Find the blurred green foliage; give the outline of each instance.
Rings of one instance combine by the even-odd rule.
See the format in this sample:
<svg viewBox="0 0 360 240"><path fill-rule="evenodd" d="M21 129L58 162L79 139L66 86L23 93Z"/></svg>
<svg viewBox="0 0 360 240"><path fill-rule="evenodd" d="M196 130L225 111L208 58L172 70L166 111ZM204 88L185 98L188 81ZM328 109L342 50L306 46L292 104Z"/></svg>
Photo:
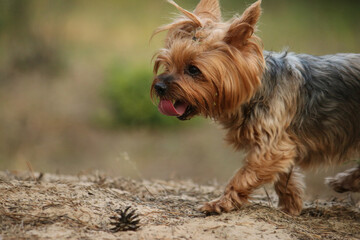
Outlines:
<svg viewBox="0 0 360 240"><path fill-rule="evenodd" d="M38 71L49 74L55 74L61 71L65 64L62 58L60 48L62 45L53 39L46 39L36 27L36 23L33 20L36 6L35 1L11 0L0 0L0 51L2 55L0 58L0 73L10 74L16 72Z"/></svg>
<svg viewBox="0 0 360 240"><path fill-rule="evenodd" d="M113 64L108 70L106 74L105 82L103 91L103 95L111 113L105 118L103 122L110 126L116 127L119 126L139 126L137 125L157 127L164 126L168 127L176 125L180 121L175 118L168 117L161 115L158 111L156 106L150 101L150 88L153 75L149 68L139 67L128 68L127 66L119 64Z"/></svg>

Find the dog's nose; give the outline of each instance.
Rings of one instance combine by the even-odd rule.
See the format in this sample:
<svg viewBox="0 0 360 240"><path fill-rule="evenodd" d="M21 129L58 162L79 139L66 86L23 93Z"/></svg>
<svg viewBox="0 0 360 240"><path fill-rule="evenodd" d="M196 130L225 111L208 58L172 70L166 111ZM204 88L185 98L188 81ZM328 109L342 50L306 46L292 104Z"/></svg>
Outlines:
<svg viewBox="0 0 360 240"><path fill-rule="evenodd" d="M154 87L158 95L161 96L165 95L167 88L166 84L163 82L159 82L155 84Z"/></svg>

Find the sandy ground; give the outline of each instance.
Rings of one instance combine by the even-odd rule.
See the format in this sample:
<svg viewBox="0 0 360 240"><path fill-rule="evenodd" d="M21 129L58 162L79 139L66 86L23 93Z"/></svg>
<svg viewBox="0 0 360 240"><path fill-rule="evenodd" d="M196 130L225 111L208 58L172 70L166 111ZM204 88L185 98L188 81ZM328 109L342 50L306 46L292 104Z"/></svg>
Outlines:
<svg viewBox="0 0 360 240"><path fill-rule="evenodd" d="M101 174L70 176L34 173L22 173L0 172L0 239L207 239L360 239L360 217L359 206L346 196L342 199L336 198L306 203L303 213L297 217L290 216L276 209L276 198L271 190L259 189L253 196L252 204L245 206L240 211L214 216L206 216L196 210L201 203L212 199L220 195L222 187L215 184L199 185L190 180L167 180L137 181L124 178L111 178ZM128 206L132 207L140 220L140 228L135 231L111 231L111 217L118 216L116 209L124 209Z"/></svg>

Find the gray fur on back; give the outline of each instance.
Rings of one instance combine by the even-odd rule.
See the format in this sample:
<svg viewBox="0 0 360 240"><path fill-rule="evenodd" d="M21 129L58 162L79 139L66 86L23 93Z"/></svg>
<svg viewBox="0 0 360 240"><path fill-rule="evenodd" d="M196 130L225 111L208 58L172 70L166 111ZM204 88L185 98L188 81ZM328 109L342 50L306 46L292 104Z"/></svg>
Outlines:
<svg viewBox="0 0 360 240"><path fill-rule="evenodd" d="M360 145L360 54L340 54L320 56L315 56L302 54L286 53L277 53L265 52L266 64L266 69L263 79L263 90L261 91L261 98L269 99L276 98L280 91L284 101L292 100L294 104L289 104L288 108L296 108L296 113L293 118L288 131L294 133L299 139L302 145L298 148L299 154L298 162L308 164L316 158L316 161L338 162L343 160Z"/></svg>

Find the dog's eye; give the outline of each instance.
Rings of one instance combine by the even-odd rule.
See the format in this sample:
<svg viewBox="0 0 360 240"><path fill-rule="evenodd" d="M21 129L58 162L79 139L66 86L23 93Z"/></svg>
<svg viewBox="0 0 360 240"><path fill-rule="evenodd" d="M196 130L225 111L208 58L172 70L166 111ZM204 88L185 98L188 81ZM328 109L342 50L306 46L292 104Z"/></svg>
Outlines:
<svg viewBox="0 0 360 240"><path fill-rule="evenodd" d="M196 76L201 74L201 71L196 66L192 65L188 65L186 69L185 68L185 73L186 73L192 76Z"/></svg>

